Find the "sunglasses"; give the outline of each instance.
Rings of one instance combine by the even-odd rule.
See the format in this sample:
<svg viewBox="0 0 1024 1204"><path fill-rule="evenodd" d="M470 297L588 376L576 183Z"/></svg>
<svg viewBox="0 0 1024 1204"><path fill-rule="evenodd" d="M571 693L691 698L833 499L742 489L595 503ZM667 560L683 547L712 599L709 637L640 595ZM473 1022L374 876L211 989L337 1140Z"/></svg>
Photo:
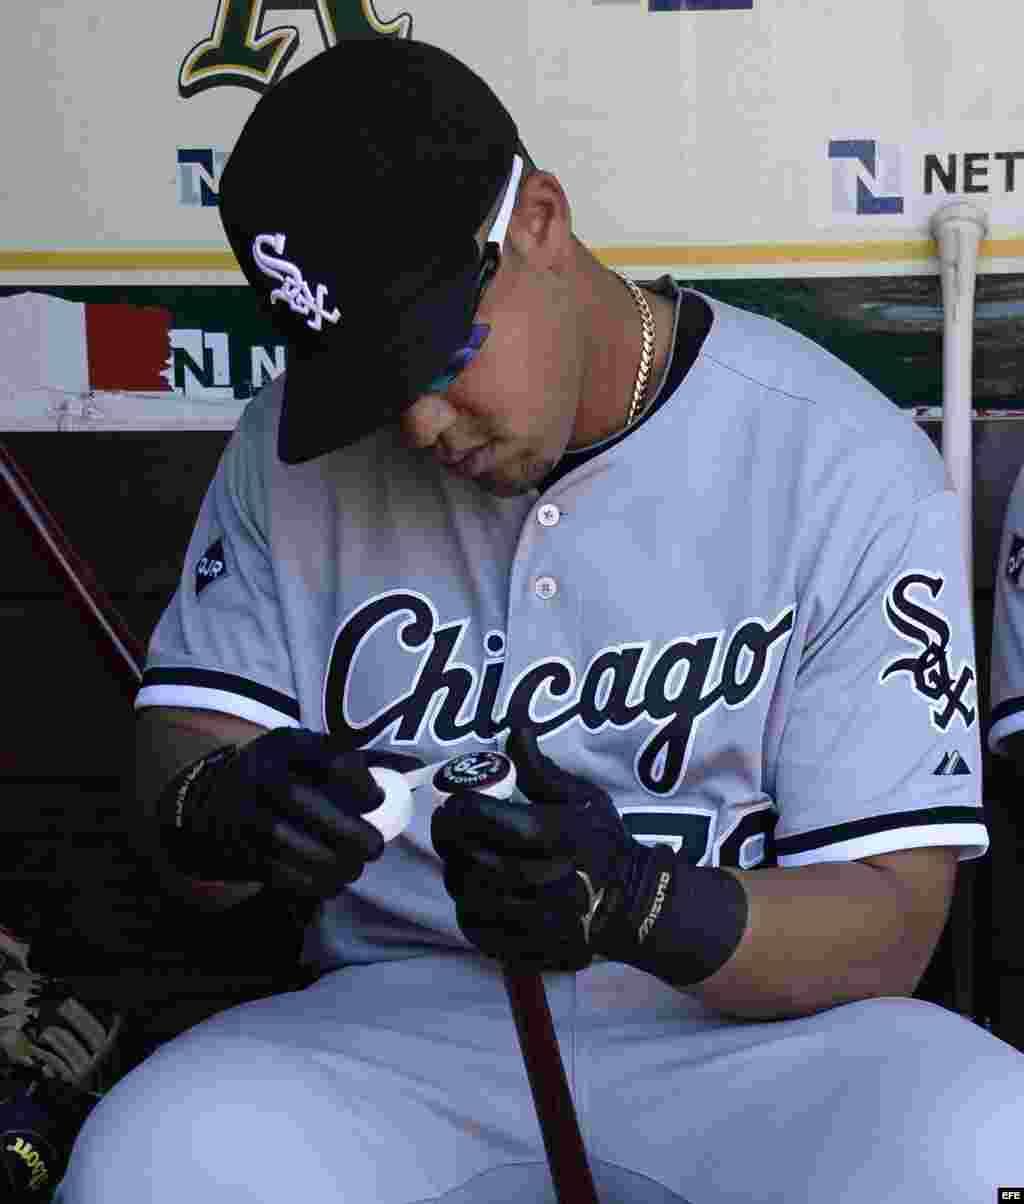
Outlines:
<svg viewBox="0 0 1024 1204"><path fill-rule="evenodd" d="M496 273L500 262L502 248L507 232L515 202L519 180L523 169L523 159L516 154L504 197L498 213L487 236L478 272L472 313L476 314L484 292ZM425 391L429 393L441 392L449 386L476 357L490 333L491 325L473 321L467 343L454 352L444 372L430 382Z"/></svg>

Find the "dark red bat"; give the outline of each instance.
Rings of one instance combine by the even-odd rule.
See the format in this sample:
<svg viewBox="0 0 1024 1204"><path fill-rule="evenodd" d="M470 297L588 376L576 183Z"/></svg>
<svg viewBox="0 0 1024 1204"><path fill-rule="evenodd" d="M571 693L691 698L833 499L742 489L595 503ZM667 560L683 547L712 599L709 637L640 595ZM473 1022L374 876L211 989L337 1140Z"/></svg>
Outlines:
<svg viewBox="0 0 1024 1204"><path fill-rule="evenodd" d="M141 680L145 657L145 647L129 630L126 623L100 585L91 568L75 550L57 520L37 493L5 444L0 441L0 480L15 520L28 532L46 560L61 577L71 601L82 614L100 652L109 663L119 681L133 694Z"/></svg>

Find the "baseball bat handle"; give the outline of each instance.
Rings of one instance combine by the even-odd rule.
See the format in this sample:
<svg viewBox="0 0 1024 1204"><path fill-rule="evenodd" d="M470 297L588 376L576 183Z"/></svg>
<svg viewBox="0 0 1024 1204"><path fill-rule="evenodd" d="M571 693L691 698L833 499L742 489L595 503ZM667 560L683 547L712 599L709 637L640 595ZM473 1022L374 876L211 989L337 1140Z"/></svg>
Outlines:
<svg viewBox="0 0 1024 1204"><path fill-rule="evenodd" d="M518 971L505 967L504 980L558 1204L599 1204L597 1193L562 1059L542 977L539 973Z"/></svg>
<svg viewBox="0 0 1024 1204"><path fill-rule="evenodd" d="M506 966L503 975L558 1204L598 1204L597 1194L561 1056L542 978L538 973L516 971ZM385 791L385 799L375 810L363 815L389 840L398 835L412 819L414 790L431 783L439 799L463 786L500 798L510 798L516 787L515 765L505 754L491 753L456 757L403 774L377 767L369 771Z"/></svg>

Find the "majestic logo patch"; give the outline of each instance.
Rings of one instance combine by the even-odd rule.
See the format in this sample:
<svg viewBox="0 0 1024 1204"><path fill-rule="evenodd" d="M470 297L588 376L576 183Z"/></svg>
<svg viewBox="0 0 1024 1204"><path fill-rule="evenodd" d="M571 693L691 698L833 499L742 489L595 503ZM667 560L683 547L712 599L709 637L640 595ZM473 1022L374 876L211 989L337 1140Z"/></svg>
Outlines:
<svg viewBox="0 0 1024 1204"><path fill-rule="evenodd" d="M971 771L965 760L958 751L954 750L945 754L934 772L935 776L969 775Z"/></svg>
<svg viewBox="0 0 1024 1204"><path fill-rule="evenodd" d="M1020 589L1022 568L1024 568L1024 537L1014 532L1005 569L1007 580L1014 586Z"/></svg>
<svg viewBox="0 0 1024 1204"><path fill-rule="evenodd" d="M976 719L976 710L965 703L964 696L976 676L968 662L961 662L955 679L950 666L949 653L951 629L942 612L913 602L908 595L911 589L924 587L934 600L942 593L946 580L941 576L912 571L898 578L887 591L884 603L884 613L891 628L904 639L919 645L922 650L918 656L898 658L882 669L879 680L882 684L894 674L904 673L908 675L914 690L935 705L931 709L932 725L944 732L958 714L968 730Z"/></svg>
<svg viewBox="0 0 1024 1204"><path fill-rule="evenodd" d="M218 538L210 547L196 565L195 588L197 597L211 584L228 574L222 538Z"/></svg>
<svg viewBox="0 0 1024 1204"><path fill-rule="evenodd" d="M285 249L286 235L279 234L261 234L254 240L252 250L254 260L261 271L270 278L282 281L281 287L273 289L270 294L271 305L282 300L295 313L301 316L313 315L307 319L306 325L316 331L321 331L323 319L337 325L342 315L336 307L328 312L325 307L327 288L322 284L317 285L315 296L295 263L278 257ZM267 254L267 245L276 255Z"/></svg>

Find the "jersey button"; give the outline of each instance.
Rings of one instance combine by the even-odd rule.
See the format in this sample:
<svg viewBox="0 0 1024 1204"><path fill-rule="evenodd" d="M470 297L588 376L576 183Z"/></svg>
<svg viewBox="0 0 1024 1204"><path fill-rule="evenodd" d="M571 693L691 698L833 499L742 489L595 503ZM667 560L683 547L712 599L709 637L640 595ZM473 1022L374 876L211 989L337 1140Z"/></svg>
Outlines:
<svg viewBox="0 0 1024 1204"><path fill-rule="evenodd" d="M552 527L558 523L560 519L560 511L558 507L552 504L544 504L539 509L537 513L538 520L541 525L547 527Z"/></svg>
<svg viewBox="0 0 1024 1204"><path fill-rule="evenodd" d="M548 599L554 596L557 592L558 587L555 579L549 576L542 576L536 579L535 586L535 593L538 598L544 599Z"/></svg>

